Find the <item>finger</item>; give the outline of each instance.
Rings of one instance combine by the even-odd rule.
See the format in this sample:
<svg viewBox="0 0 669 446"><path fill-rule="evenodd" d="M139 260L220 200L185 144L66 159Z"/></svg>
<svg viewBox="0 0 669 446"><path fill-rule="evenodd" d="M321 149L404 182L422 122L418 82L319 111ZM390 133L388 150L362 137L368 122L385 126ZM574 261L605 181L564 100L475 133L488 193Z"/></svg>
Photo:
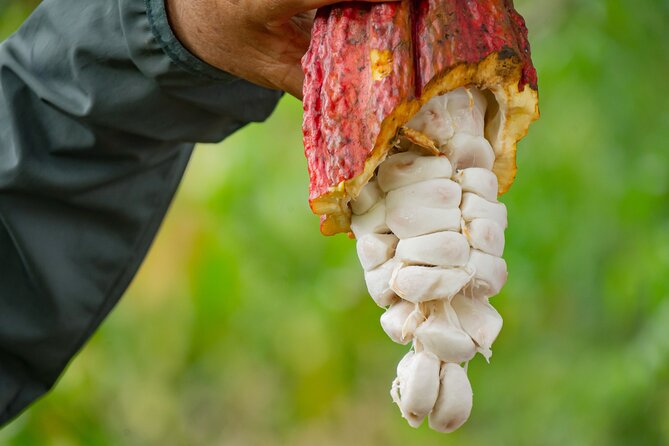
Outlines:
<svg viewBox="0 0 669 446"><path fill-rule="evenodd" d="M341 3L341 0L268 0L261 6L265 9L264 14L267 22L280 22L288 20L293 16L300 13L336 3ZM359 0L364 2L377 3L391 1L400 1L398 0Z"/></svg>
<svg viewBox="0 0 669 446"><path fill-rule="evenodd" d="M309 36L311 35L311 31L316 14L316 10L310 10L305 12L297 14L292 17L292 21L298 29L302 31L305 35Z"/></svg>
<svg viewBox="0 0 669 446"><path fill-rule="evenodd" d="M293 65L288 71L282 82L281 89L282 89L296 98L302 101L303 95L303 91L304 73L299 65Z"/></svg>

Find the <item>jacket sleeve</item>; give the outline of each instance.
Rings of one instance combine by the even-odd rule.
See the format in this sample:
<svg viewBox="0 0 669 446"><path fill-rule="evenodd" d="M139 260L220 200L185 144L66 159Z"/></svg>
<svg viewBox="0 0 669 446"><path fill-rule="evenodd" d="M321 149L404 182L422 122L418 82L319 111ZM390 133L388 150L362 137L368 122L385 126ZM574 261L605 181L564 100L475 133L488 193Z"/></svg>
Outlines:
<svg viewBox="0 0 669 446"><path fill-rule="evenodd" d="M253 85L211 67L187 52L173 35L167 21L163 0L45 0L15 35L0 45L0 426L52 387L60 374L125 291L151 243L186 167L195 141L217 142L250 121L262 121L272 112L281 93Z"/></svg>

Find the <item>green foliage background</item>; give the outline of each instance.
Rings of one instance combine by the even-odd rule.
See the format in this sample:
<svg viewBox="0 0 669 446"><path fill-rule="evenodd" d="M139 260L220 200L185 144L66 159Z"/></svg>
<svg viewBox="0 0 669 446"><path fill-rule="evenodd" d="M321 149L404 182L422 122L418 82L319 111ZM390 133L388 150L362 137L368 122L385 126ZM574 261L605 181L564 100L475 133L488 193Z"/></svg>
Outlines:
<svg viewBox="0 0 669 446"><path fill-rule="evenodd" d="M307 206L307 171L301 141L301 105L286 97L266 124L249 126L221 144L199 147L173 206L150 255L124 299L72 365L53 391L0 433L1 445L531 445L669 445L669 106L669 4L664 0L632 1L517 0L517 7L526 16L540 79L542 117L519 146L517 182L503 199L509 208L506 256L510 271L509 283L494 302L506 320L490 366L478 358L469 367L476 403L469 424L450 436L408 427L387 394L395 366L407 348L390 343L377 322L381 312L367 296L352 241L343 236L324 238ZM5 0L0 2L0 32L3 38L15 29L37 1Z"/></svg>

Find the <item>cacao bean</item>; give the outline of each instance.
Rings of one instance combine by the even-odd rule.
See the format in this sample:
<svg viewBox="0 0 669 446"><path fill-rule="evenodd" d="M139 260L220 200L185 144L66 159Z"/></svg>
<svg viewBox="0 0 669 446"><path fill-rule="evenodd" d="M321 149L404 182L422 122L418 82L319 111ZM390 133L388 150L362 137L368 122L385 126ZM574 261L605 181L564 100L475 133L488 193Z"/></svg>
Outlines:
<svg viewBox="0 0 669 446"><path fill-rule="evenodd" d="M489 201L493 202L497 201L498 187L497 177L495 176L493 172L487 169L474 167L460 170L454 176L454 180L460 184L463 192L472 192Z"/></svg>
<svg viewBox="0 0 669 446"><path fill-rule="evenodd" d="M458 232L446 231L410 238L400 240L397 246L395 258L400 262L409 265L426 265L446 267L463 266L468 263L470 249L469 244L464 236Z"/></svg>
<svg viewBox="0 0 669 446"><path fill-rule="evenodd" d="M473 403L473 394L471 386L465 370L459 364L447 363L442 366L440 378L440 387L438 397L434 407L429 415L428 420L429 426L433 429L440 432L447 433L452 432L460 427L466 422L470 415Z"/></svg>

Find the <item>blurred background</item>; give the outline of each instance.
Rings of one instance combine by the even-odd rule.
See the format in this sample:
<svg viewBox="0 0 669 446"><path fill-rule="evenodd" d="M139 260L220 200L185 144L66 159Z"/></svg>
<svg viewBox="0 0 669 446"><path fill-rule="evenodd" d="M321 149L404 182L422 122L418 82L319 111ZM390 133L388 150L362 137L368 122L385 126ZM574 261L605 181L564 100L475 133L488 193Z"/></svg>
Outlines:
<svg viewBox="0 0 669 446"><path fill-rule="evenodd" d="M398 362L407 349L388 340L377 322L381 312L367 295L352 241L344 236L322 237L307 204L307 173L301 139L301 103L286 96L267 123L249 126L220 144L198 148L177 197L150 254L128 293L49 395L0 432L0 445L130 445L669 445L669 106L669 3L665 0L628 1L516 0L516 6L527 19L535 63L539 73L542 117L518 147L518 179L504 199L509 211L506 257L510 272L508 285L493 302L506 320L489 365L479 357L468 366L476 398L470 421L450 436L408 427L387 394ZM16 29L38 1L0 0L0 38Z"/></svg>

